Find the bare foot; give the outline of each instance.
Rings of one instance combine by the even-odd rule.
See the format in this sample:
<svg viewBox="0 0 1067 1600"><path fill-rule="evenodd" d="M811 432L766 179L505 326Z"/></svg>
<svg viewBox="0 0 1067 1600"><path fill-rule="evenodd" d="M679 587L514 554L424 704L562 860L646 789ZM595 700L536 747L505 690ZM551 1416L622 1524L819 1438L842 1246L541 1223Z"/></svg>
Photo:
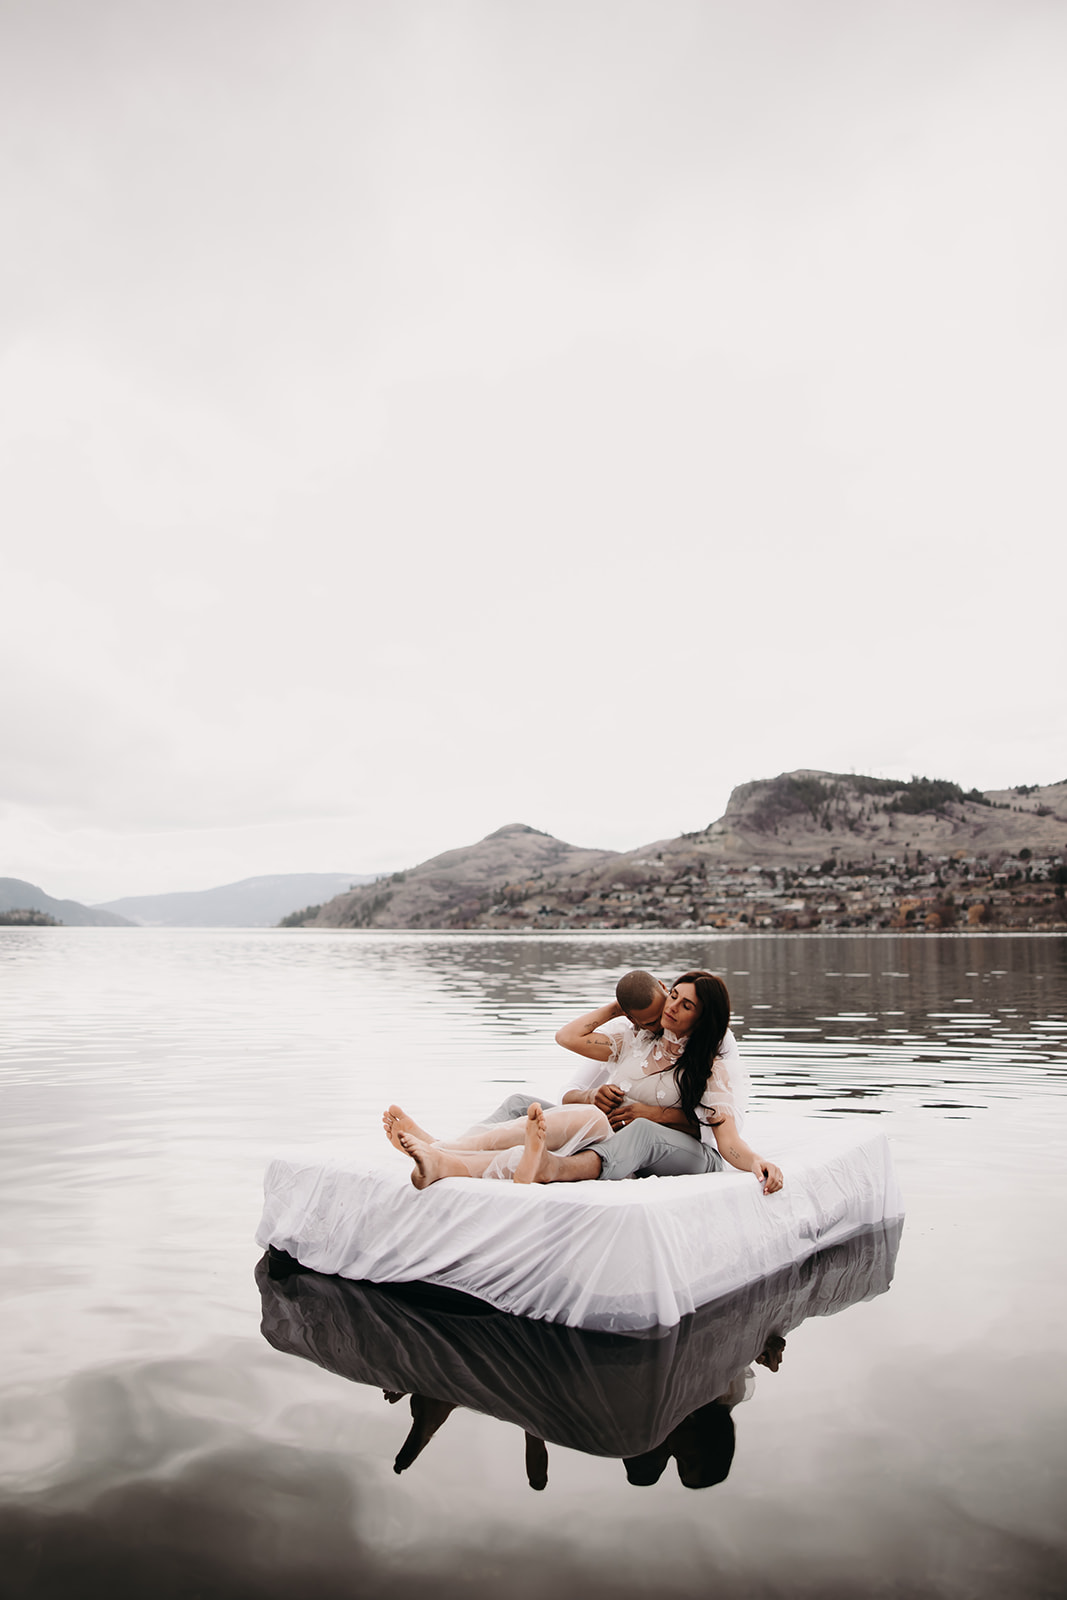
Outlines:
<svg viewBox="0 0 1067 1600"><path fill-rule="evenodd" d="M394 1473L399 1474L412 1464L455 1408L453 1404L412 1394L410 1404L413 1421L409 1433L394 1462Z"/></svg>
<svg viewBox="0 0 1067 1600"><path fill-rule="evenodd" d="M527 1112L523 1153L515 1170L513 1182L527 1184L548 1181L547 1170L550 1160L546 1145L547 1131L545 1119L541 1106L535 1102Z"/></svg>
<svg viewBox="0 0 1067 1600"><path fill-rule="evenodd" d="M412 1183L418 1189L423 1189L435 1182L450 1176L467 1177L472 1176L469 1170L459 1158L422 1141L404 1132L399 1132L400 1147L415 1163L411 1176Z"/></svg>
<svg viewBox="0 0 1067 1600"><path fill-rule="evenodd" d="M434 1137L420 1127L397 1105L391 1105L383 1115L383 1128L391 1143L399 1150L404 1150L398 1135L405 1133L429 1144L435 1143Z"/></svg>

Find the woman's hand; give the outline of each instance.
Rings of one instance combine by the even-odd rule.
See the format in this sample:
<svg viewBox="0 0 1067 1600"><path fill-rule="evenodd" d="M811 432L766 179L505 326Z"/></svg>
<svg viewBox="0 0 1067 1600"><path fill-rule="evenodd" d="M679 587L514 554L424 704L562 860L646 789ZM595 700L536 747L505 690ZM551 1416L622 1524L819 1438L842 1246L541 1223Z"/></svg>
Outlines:
<svg viewBox="0 0 1067 1600"><path fill-rule="evenodd" d="M763 1194L771 1194L782 1189L784 1181L781 1169L776 1165L757 1155L754 1160L751 1170L762 1181Z"/></svg>
<svg viewBox="0 0 1067 1600"><path fill-rule="evenodd" d="M764 1194L775 1193L782 1189L784 1181L782 1171L778 1166L755 1153L738 1134L733 1116L723 1116L719 1122L712 1124L713 1132L719 1152L728 1163L739 1170L750 1172L760 1180Z"/></svg>
<svg viewBox="0 0 1067 1600"><path fill-rule="evenodd" d="M699 1141L700 1137L699 1125L687 1122L682 1112L677 1108L666 1107L662 1108L638 1102L619 1104L614 1110L607 1110L608 1119L615 1132L637 1119L645 1119L686 1133Z"/></svg>
<svg viewBox="0 0 1067 1600"><path fill-rule="evenodd" d="M652 1108L631 1102L629 1103L617 1103L612 1107L603 1107L613 1131L618 1131L639 1117L649 1117L652 1113ZM619 1094L622 1100L622 1090Z"/></svg>

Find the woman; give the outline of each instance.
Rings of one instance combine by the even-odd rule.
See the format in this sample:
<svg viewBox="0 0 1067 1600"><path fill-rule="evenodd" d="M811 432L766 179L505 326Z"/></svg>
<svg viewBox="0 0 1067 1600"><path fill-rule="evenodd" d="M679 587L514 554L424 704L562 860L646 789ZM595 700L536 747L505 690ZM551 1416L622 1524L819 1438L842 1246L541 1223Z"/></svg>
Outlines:
<svg viewBox="0 0 1067 1600"><path fill-rule="evenodd" d="M511 1177L518 1183L701 1173L721 1170L725 1162L758 1177L766 1195L783 1187L780 1168L753 1152L737 1131L745 1110L746 1086L730 1024L730 1003L725 984L711 972L692 970L675 981L663 1003L660 1030L642 1029L617 1035L600 1029L622 1010L615 1004L584 1016L558 1034L559 1041L597 1064L578 1103L574 1089L567 1093L568 1104L545 1112L535 1103L523 1120L489 1130L477 1130L478 1144L436 1143L395 1106L383 1118L389 1139L415 1161L412 1181L420 1188L444 1176ZM582 1108L609 1118L617 1133L569 1119ZM522 1146L500 1156L503 1144L522 1137ZM606 1084L613 1071L623 1082Z"/></svg>

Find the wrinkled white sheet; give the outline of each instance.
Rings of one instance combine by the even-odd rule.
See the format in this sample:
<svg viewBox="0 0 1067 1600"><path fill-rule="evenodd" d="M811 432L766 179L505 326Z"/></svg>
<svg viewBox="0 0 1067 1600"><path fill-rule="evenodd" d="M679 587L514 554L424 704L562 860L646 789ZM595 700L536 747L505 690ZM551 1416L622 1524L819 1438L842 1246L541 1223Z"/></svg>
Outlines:
<svg viewBox="0 0 1067 1600"><path fill-rule="evenodd" d="M708 1175L536 1186L451 1177L419 1192L409 1183L409 1164L400 1157L374 1170L321 1147L277 1156L266 1169L264 1213L256 1236L261 1247L274 1246L316 1271L369 1282L426 1281L458 1289L514 1314L587 1328L626 1330L672 1326L692 1310L874 1224L903 1215L887 1140L868 1123L843 1125L826 1119L752 1119L746 1131L750 1144L783 1167L787 1184L777 1195L764 1196L755 1177L732 1170Z"/></svg>

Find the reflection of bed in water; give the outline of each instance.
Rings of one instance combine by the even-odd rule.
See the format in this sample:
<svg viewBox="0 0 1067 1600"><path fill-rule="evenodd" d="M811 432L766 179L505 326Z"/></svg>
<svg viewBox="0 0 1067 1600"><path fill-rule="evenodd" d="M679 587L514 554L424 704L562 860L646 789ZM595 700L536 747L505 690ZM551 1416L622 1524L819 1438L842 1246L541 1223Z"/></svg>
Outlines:
<svg viewBox="0 0 1067 1600"><path fill-rule="evenodd" d="M610 1332L671 1325L697 1308L862 1230L903 1214L887 1141L866 1117L842 1125L823 1119L761 1117L746 1137L787 1174L784 1190L767 1197L752 1174L730 1170L708 1175L538 1186L452 1177L416 1192L400 1157L377 1169L320 1148L276 1157L268 1166L258 1243L287 1253L310 1269L368 1283L430 1282L467 1293L513 1314Z"/></svg>
<svg viewBox="0 0 1067 1600"><path fill-rule="evenodd" d="M626 1458L649 1452L692 1412L725 1394L738 1374L765 1351L774 1336L782 1338L811 1316L829 1316L889 1289L902 1225L898 1222L874 1227L696 1311L672 1327L644 1337L592 1332L507 1315L477 1302L420 1285L387 1288L294 1270L283 1258L263 1258L256 1269L263 1305L262 1334L277 1350L302 1357L349 1380L390 1391L429 1397L511 1422L533 1437L595 1455Z"/></svg>

